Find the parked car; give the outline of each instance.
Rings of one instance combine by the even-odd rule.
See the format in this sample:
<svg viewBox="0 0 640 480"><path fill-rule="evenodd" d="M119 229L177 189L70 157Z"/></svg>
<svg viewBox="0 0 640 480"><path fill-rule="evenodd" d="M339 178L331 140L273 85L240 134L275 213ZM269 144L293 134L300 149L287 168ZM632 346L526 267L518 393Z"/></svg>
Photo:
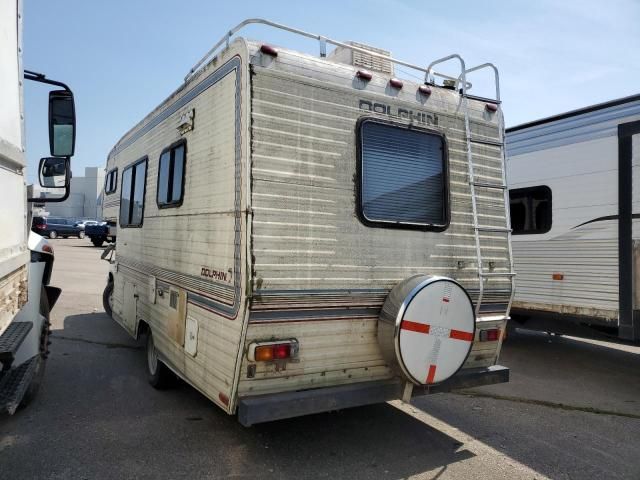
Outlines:
<svg viewBox="0 0 640 480"><path fill-rule="evenodd" d="M47 236L52 239L60 237L66 238L70 236L75 236L81 239L85 237L84 228L80 227L75 220L52 217L33 217L32 228L33 231L43 236Z"/></svg>

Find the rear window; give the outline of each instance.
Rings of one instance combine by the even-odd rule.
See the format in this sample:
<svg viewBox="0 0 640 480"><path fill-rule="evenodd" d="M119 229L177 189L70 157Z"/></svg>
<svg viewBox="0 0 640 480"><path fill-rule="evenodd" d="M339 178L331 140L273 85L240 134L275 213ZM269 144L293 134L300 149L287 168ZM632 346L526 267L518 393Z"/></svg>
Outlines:
<svg viewBox="0 0 640 480"><path fill-rule="evenodd" d="M443 136L423 129L386 123L368 119L361 122L359 131L360 139L360 197L359 214L364 222L373 226L400 226L410 228L441 230L447 227L448 221L445 142Z"/></svg>

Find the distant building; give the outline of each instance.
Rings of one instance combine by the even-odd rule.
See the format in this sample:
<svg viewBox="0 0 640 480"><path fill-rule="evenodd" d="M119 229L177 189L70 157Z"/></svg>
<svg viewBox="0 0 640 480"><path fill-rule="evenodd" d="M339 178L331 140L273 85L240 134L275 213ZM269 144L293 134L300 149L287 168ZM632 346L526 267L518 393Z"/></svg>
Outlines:
<svg viewBox="0 0 640 480"><path fill-rule="evenodd" d="M85 173L84 177L72 177L69 197L63 202L57 203L35 204L41 209L41 213L48 212L50 216L69 218L97 218L101 215L102 195L104 180L104 169L97 167L85 167ZM59 196L59 194L53 190L34 185L33 188L33 196L42 198Z"/></svg>

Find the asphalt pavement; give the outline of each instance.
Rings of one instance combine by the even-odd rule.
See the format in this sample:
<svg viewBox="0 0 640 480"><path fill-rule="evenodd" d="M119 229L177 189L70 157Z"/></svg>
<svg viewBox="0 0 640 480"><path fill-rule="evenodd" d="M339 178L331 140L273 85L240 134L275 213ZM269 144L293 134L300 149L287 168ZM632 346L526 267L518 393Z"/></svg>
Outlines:
<svg viewBox="0 0 640 480"><path fill-rule="evenodd" d="M251 479L500 479L640 479L640 347L602 340L585 340L513 329L503 348L501 363L511 368L511 382L469 391L418 398L411 405L395 402L269 423L246 428L184 383L169 391L156 391L146 383L144 350L102 311L101 296L109 265L99 260L101 251L87 240L61 239L53 241L56 257L52 283L63 288L63 293L53 312L52 345L43 387L33 404L11 417L0 417L0 479L246 478Z"/></svg>

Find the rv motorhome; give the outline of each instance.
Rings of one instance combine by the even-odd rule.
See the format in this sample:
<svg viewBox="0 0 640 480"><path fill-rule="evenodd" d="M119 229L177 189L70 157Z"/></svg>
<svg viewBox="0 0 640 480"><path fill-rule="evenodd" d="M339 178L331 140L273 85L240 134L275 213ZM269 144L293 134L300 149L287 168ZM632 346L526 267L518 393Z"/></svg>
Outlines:
<svg viewBox="0 0 640 480"><path fill-rule="evenodd" d="M175 373L245 425L463 387L508 381L508 368L496 365L513 293L508 204L504 180L503 123L499 100L469 96L467 74L485 67L498 74L491 63L468 69L457 54L422 68L393 58L388 52L354 43L343 43L264 20L246 20L228 33L188 74L183 85L120 140L109 154L106 171L118 180L105 195L103 218L117 223L117 241L105 293L106 309L133 337L146 336L149 381L159 388ZM319 41L319 57L231 36L248 24L267 25ZM399 79L393 71L398 67L412 68L425 75L426 83ZM459 75L434 73L434 64L454 59L462 65ZM446 79L446 86L435 85L435 77ZM326 44L336 46L328 55Z"/></svg>
<svg viewBox="0 0 640 480"><path fill-rule="evenodd" d="M640 245L639 214L640 192L637 188L640 163L640 94L517 126L507 130L507 157L514 258L518 280L513 312L525 316L533 316L540 327L556 331L563 328L559 318L600 327L611 327L623 339L640 341Z"/></svg>

